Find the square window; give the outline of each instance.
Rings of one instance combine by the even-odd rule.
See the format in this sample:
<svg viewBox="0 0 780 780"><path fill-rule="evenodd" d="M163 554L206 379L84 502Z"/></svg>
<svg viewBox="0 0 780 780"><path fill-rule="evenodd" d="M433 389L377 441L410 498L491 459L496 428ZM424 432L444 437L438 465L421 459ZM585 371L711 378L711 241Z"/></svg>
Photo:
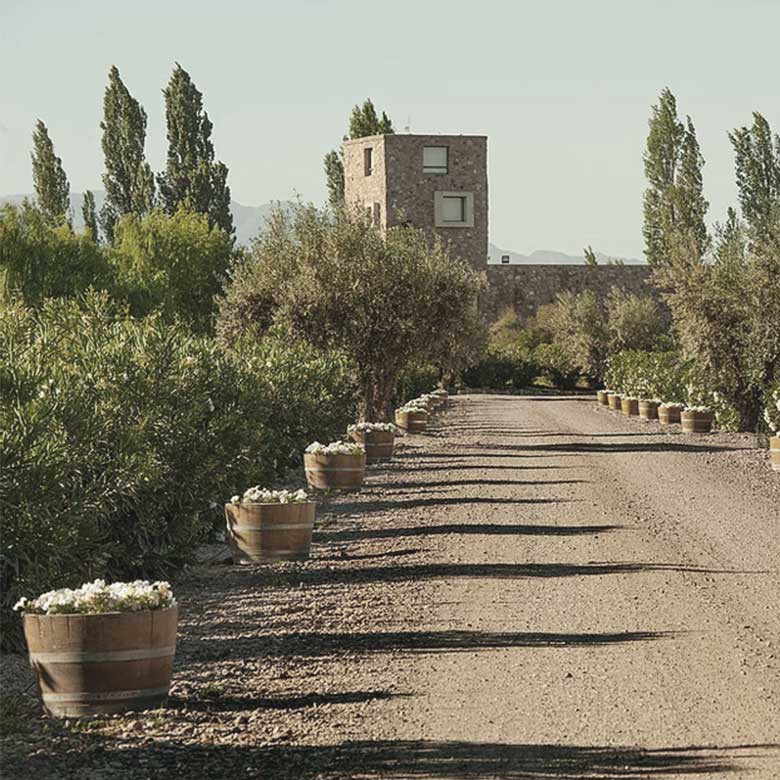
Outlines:
<svg viewBox="0 0 780 780"><path fill-rule="evenodd" d="M445 223L462 223L466 221L466 196L454 196L446 195L442 197L442 221Z"/></svg>
<svg viewBox="0 0 780 780"><path fill-rule="evenodd" d="M448 147L444 146L427 146L423 148L423 173L448 174Z"/></svg>
<svg viewBox="0 0 780 780"><path fill-rule="evenodd" d="M373 171L373 151L372 147L367 147L363 149L364 169L364 175L368 176L372 175Z"/></svg>
<svg viewBox="0 0 780 780"><path fill-rule="evenodd" d="M509 264L510 262L510 255L502 255L501 258L501 263L504 264Z"/></svg>

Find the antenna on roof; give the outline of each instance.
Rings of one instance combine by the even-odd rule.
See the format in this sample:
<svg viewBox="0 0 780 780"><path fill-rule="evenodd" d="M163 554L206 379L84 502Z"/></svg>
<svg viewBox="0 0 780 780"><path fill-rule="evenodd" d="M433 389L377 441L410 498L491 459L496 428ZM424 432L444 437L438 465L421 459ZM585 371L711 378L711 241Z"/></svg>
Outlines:
<svg viewBox="0 0 780 780"><path fill-rule="evenodd" d="M404 128L405 133L410 133L411 131L411 118L409 115L407 119L407 124Z"/></svg>

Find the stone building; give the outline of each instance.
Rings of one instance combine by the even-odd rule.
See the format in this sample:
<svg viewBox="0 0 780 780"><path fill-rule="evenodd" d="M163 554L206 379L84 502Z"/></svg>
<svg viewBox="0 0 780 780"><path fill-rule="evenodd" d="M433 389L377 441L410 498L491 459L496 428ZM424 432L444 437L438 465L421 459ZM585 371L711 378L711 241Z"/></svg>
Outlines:
<svg viewBox="0 0 780 780"><path fill-rule="evenodd" d="M387 134L344 141L345 202L348 206L366 209L374 223L383 229L394 225L405 224L424 229L441 237L448 246L452 255L465 259L480 271L485 269L488 253L487 137L483 136Z"/></svg>

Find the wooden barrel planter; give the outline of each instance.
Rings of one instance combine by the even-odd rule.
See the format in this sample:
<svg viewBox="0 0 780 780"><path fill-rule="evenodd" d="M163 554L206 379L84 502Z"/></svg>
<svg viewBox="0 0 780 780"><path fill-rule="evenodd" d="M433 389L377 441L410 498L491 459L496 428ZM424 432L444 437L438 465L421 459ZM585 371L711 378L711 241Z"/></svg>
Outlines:
<svg viewBox="0 0 780 780"><path fill-rule="evenodd" d="M353 441L363 444L366 452L366 462L369 464L388 460L392 457L394 449L395 433L392 431L372 430L374 431L352 431L349 435Z"/></svg>
<svg viewBox="0 0 780 780"><path fill-rule="evenodd" d="M678 424L681 420L681 407L670 407L658 406L658 420L661 425Z"/></svg>
<svg viewBox="0 0 780 780"><path fill-rule="evenodd" d="M304 453L304 465L307 481L310 487L319 490L339 490L350 491L359 490L364 480L366 461L366 453L352 454L328 454Z"/></svg>
<svg viewBox="0 0 780 780"><path fill-rule="evenodd" d="M649 420L658 420L658 410L659 404L657 401L647 400L639 400L639 415L642 419Z"/></svg>
<svg viewBox="0 0 780 780"><path fill-rule="evenodd" d="M41 695L45 713L57 717L81 717L133 710L137 711L161 707L166 703L170 686L177 634L178 608L176 604L166 609L135 612L96 614L24 614L23 623L30 661Z"/></svg>
<svg viewBox="0 0 780 780"><path fill-rule="evenodd" d="M608 394L606 390L597 390L597 403L602 406L608 406Z"/></svg>
<svg viewBox="0 0 780 780"><path fill-rule="evenodd" d="M614 393L608 394L608 407L612 410L621 410L621 396Z"/></svg>
<svg viewBox="0 0 780 780"><path fill-rule="evenodd" d="M225 510L228 538L234 562L241 564L263 563L284 560L303 560L309 557L315 514L315 502L308 501L288 503L255 503L225 504Z"/></svg>
<svg viewBox="0 0 780 780"><path fill-rule="evenodd" d="M396 411L395 416L396 425L400 428L410 433L420 433L426 430L429 416L426 412L418 412Z"/></svg>
<svg viewBox="0 0 780 780"><path fill-rule="evenodd" d="M440 399L442 407L447 407L449 400L449 393L445 390L437 390L434 394Z"/></svg>
<svg viewBox="0 0 780 780"><path fill-rule="evenodd" d="M621 400L621 408L623 413L627 416L639 416L639 399L624 397Z"/></svg>
<svg viewBox="0 0 780 780"><path fill-rule="evenodd" d="M711 412L694 411L690 409L686 409L681 412L680 418L683 432L688 433L710 433L713 421L713 416Z"/></svg>
<svg viewBox="0 0 780 780"><path fill-rule="evenodd" d="M772 469L776 471L780 471L780 436L773 436L769 438L770 448L770 461Z"/></svg>

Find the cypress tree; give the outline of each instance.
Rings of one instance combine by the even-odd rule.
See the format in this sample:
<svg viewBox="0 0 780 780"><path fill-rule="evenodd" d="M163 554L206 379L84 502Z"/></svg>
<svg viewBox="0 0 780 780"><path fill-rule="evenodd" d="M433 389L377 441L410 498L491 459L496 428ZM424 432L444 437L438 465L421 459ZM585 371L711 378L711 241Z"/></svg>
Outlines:
<svg viewBox="0 0 780 780"><path fill-rule="evenodd" d="M211 135L213 126L203 107L202 93L197 89L188 73L177 63L168 85L164 90L166 113L168 148L166 170L157 178L163 206L169 214L175 213L182 204L195 211L207 214L210 226L217 225L232 237L234 230L230 208L230 192L227 182L228 168L221 162L216 162Z"/></svg>
<svg viewBox="0 0 780 780"><path fill-rule="evenodd" d="M38 206L49 224L61 224L69 221L70 192L69 183L63 168L61 159L55 155L53 144L44 123L38 119L33 135L33 150L31 154L34 186Z"/></svg>
<svg viewBox="0 0 780 780"><path fill-rule="evenodd" d="M109 240L113 240L114 223L122 214L133 213L142 216L150 211L154 204L154 176L144 156L147 121L146 113L124 84L116 67L112 66L109 73L109 83L105 90L103 104L103 119L100 123L105 164L105 172L102 178L107 197L101 212L101 224Z"/></svg>
<svg viewBox="0 0 780 780"><path fill-rule="evenodd" d="M355 105L352 110L349 122L349 133L342 138L347 140L376 135L394 133L392 122L383 110L380 118L371 100L367 98L362 105ZM344 202L344 184L343 147L337 151L332 149L325 155L324 166L330 206L335 209L341 207Z"/></svg>
<svg viewBox="0 0 780 780"><path fill-rule="evenodd" d="M85 228L91 235L96 244L99 238L96 209L94 197L93 193L87 189L84 194L84 199L82 205L82 215Z"/></svg>

